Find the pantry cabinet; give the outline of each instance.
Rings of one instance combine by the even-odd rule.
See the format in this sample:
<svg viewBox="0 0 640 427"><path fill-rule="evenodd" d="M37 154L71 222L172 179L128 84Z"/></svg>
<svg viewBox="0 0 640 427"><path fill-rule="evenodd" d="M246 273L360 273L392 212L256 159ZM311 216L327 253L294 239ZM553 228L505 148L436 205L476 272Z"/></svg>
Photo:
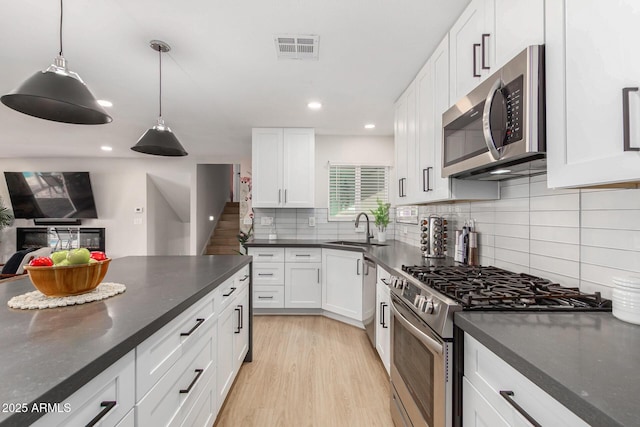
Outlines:
<svg viewBox="0 0 640 427"><path fill-rule="evenodd" d="M362 323L363 305L363 256L361 252L356 252L328 249L322 249L322 309L357 321Z"/></svg>
<svg viewBox="0 0 640 427"><path fill-rule="evenodd" d="M547 96L548 187L583 187L640 181L640 61L640 57L634 54L640 35L638 20L640 5L636 0L622 0L615 2L604 2L593 0L546 0L546 74Z"/></svg>
<svg viewBox="0 0 640 427"><path fill-rule="evenodd" d="M315 172L315 142L314 129L306 128L253 128L252 133L252 203L254 207L267 208L301 208L314 206Z"/></svg>
<svg viewBox="0 0 640 427"><path fill-rule="evenodd" d="M450 105L455 103L501 66L510 60L527 46L544 43L544 0L473 0L449 31L451 61Z"/></svg>
<svg viewBox="0 0 640 427"><path fill-rule="evenodd" d="M570 427L587 427L588 424L548 394L470 335L465 333L464 340L463 415L463 426L530 426L534 421L542 426L560 425Z"/></svg>

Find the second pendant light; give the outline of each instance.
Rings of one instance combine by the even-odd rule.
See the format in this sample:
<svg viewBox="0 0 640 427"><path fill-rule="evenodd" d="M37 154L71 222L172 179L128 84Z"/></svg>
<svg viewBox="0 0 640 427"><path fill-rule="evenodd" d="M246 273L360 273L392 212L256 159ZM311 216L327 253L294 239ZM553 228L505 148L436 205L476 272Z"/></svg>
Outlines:
<svg viewBox="0 0 640 427"><path fill-rule="evenodd" d="M165 125L162 115L162 53L166 53L170 50L170 46L165 42L153 39L150 43L150 47L159 53L160 84L159 97L159 115L157 124L146 131L134 146L130 148L134 151L150 155L167 156L185 156L188 154L178 140L169 127Z"/></svg>

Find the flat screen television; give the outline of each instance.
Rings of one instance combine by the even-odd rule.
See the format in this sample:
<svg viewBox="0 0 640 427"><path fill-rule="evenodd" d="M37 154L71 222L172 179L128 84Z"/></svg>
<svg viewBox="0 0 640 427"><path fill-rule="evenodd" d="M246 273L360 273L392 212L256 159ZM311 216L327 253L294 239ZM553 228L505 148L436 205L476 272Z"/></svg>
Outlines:
<svg viewBox="0 0 640 427"><path fill-rule="evenodd" d="M98 218L92 190L89 172L4 172L15 218L35 219L42 218Z"/></svg>

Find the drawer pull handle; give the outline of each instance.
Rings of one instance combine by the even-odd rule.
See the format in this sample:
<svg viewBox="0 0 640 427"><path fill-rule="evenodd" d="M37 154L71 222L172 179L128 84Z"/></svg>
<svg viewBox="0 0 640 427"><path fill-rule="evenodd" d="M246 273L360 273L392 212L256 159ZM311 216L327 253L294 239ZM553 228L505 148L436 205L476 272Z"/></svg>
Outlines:
<svg viewBox="0 0 640 427"><path fill-rule="evenodd" d="M509 390L502 390L498 393L512 406L530 423L535 427L541 427L541 425L530 415L518 404L513 400L512 396L514 396L514 392Z"/></svg>
<svg viewBox="0 0 640 427"><path fill-rule="evenodd" d="M238 307L234 309L238 314L238 324L236 332L235 330L234 333L235 334L239 334L241 330L241 318L242 320L241 306L236 306Z"/></svg>
<svg viewBox="0 0 640 427"><path fill-rule="evenodd" d="M189 393L202 374L204 370L202 369L195 369L195 371L196 375L192 381L186 389L182 389L178 392L181 394L185 393Z"/></svg>
<svg viewBox="0 0 640 427"><path fill-rule="evenodd" d="M250 276L246 275L244 277L240 279L240 282L243 282L248 279L248 277Z"/></svg>
<svg viewBox="0 0 640 427"><path fill-rule="evenodd" d="M231 295L236 289L236 287L231 287L231 289L227 294L223 294L223 297L227 297Z"/></svg>
<svg viewBox="0 0 640 427"><path fill-rule="evenodd" d="M294 256L299 257L311 257L311 254L297 254Z"/></svg>
<svg viewBox="0 0 640 427"><path fill-rule="evenodd" d="M243 329L244 327L243 321L244 319L244 309L243 305L239 305L240 311L240 329Z"/></svg>
<svg viewBox="0 0 640 427"><path fill-rule="evenodd" d="M259 253L258 256L261 257L263 256L268 257L273 257L274 255L275 254Z"/></svg>
<svg viewBox="0 0 640 427"><path fill-rule="evenodd" d="M91 427L97 424L110 410L116 406L117 402L115 401L102 401L100 405L100 406L104 408L104 409L85 426L87 427Z"/></svg>
<svg viewBox="0 0 640 427"><path fill-rule="evenodd" d="M258 273L258 276L272 276L275 274L273 273Z"/></svg>
<svg viewBox="0 0 640 427"><path fill-rule="evenodd" d="M258 299L272 299L275 297L271 296L258 296Z"/></svg>
<svg viewBox="0 0 640 427"><path fill-rule="evenodd" d="M183 332L179 335L182 336L189 336L206 320L203 318L197 318L196 320L196 324L187 332Z"/></svg>
<svg viewBox="0 0 640 427"><path fill-rule="evenodd" d="M481 77L481 75L477 72L476 68L477 60L477 48L481 47L481 44L473 44L473 77Z"/></svg>

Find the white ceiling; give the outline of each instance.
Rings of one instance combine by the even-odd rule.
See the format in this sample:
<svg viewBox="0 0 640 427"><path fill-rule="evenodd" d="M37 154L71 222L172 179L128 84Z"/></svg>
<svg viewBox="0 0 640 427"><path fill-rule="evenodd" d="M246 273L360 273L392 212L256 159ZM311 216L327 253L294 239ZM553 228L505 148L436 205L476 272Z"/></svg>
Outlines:
<svg viewBox="0 0 640 427"><path fill-rule="evenodd" d="M115 105L108 110L114 120L111 124L92 126L62 124L29 117L0 105L0 157L84 157L91 156L146 157L129 149L145 131L156 123L158 108L158 54L147 45L151 39L161 39L173 47L163 58L163 116L190 155L236 160L250 157L251 127L314 127L319 135L393 135L393 104L470 0L68 0L64 1L63 51L71 70L79 73L97 99L108 99ZM46 68L58 53L59 0L0 0L0 94L8 93L35 72ZM277 60L273 37L277 34L319 34L319 61ZM313 99L323 103L322 111L309 111L305 105ZM110 155L100 151L101 144L114 146ZM363 125L372 122L376 124L375 130L364 130Z"/></svg>

